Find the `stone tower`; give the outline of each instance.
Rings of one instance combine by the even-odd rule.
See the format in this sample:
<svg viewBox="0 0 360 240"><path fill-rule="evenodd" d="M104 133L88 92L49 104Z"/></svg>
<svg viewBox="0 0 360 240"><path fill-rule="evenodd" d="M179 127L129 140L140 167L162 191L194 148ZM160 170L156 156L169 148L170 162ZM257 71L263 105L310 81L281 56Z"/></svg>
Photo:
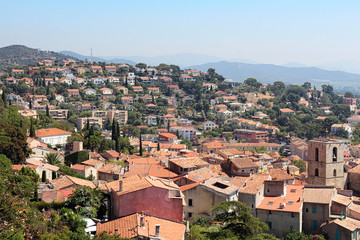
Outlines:
<svg viewBox="0 0 360 240"><path fill-rule="evenodd" d="M344 173L344 154L345 144L339 141L323 140L311 140L308 144L308 184L314 185L333 186L339 187L343 190L345 182Z"/></svg>

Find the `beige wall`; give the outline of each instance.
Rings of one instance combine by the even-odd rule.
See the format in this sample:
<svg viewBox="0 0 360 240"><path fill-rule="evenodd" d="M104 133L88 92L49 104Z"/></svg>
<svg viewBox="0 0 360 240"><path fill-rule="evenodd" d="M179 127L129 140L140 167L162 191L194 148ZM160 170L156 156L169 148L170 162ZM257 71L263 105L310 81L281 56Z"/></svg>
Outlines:
<svg viewBox="0 0 360 240"><path fill-rule="evenodd" d="M309 141L308 174L308 183L315 185L337 186L343 188L345 183L344 178L344 165L343 156L345 145L340 143L334 143L314 141ZM333 162L333 148L337 147L337 161ZM315 161L315 157L316 147L319 153L318 161ZM315 176L316 169L318 169L319 175ZM333 171L336 170L336 177L333 176Z"/></svg>
<svg viewBox="0 0 360 240"><path fill-rule="evenodd" d="M304 203L303 206L303 231L306 233L320 233L320 225L325 222L329 218L330 212L330 205L328 204L305 203ZM312 221L317 221L317 225L318 229L316 230L312 230ZM316 214L312 213L312 207L316 205Z"/></svg>
<svg viewBox="0 0 360 240"><path fill-rule="evenodd" d="M196 187L183 192L185 198L186 204L184 207L184 220L191 220L201 216L209 217L211 212L211 208L216 205L220 203L225 201L238 200L237 195L231 196L234 198L227 200L226 195L216 192L200 185ZM189 206L189 199L192 199L193 206ZM190 211L192 214L192 219L187 218Z"/></svg>
<svg viewBox="0 0 360 240"><path fill-rule="evenodd" d="M301 232L302 230L302 210L298 213L293 213L281 211L271 211L271 215L268 210L265 210L257 209L257 217L263 222L267 222L265 223L271 222L271 226L272 226L269 232L274 234L278 237L283 237L286 232L292 227L293 229Z"/></svg>

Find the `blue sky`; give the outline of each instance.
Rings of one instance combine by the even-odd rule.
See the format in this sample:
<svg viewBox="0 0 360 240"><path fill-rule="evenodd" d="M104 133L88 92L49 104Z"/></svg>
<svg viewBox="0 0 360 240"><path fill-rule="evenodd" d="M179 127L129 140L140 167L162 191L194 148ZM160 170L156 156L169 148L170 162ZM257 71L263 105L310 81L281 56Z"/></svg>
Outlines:
<svg viewBox="0 0 360 240"><path fill-rule="evenodd" d="M187 1L183 0L133 1L90 1L38 1L0 0L1 7L0 22L0 47L15 44L22 44L31 47L57 51L69 50L88 55L92 47L95 56L155 56L182 53L194 53L211 55L229 59L238 58L250 59L258 62L280 64L296 61L309 65L338 60L360 60L360 1L356 0L339 1L331 0L198 0Z"/></svg>

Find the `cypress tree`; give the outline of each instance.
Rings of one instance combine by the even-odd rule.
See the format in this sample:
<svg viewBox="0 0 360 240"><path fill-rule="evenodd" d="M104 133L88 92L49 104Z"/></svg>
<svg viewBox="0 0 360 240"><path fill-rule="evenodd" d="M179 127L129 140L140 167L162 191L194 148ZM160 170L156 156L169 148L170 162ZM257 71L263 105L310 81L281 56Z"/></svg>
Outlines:
<svg viewBox="0 0 360 240"><path fill-rule="evenodd" d="M32 100L30 100L29 103L29 109L32 109Z"/></svg>
<svg viewBox="0 0 360 240"><path fill-rule="evenodd" d="M31 117L30 131L29 136L31 137L35 137L36 136L35 131L33 120Z"/></svg>
<svg viewBox="0 0 360 240"><path fill-rule="evenodd" d="M167 126L168 133L170 130L170 121L168 121Z"/></svg>
<svg viewBox="0 0 360 240"><path fill-rule="evenodd" d="M140 134L140 139L139 137L140 145L139 150L140 156L143 156L143 152L142 139L141 132Z"/></svg>
<svg viewBox="0 0 360 240"><path fill-rule="evenodd" d="M112 124L112 140L113 140L117 139L115 138L116 136L115 135L116 127L115 123L116 125L115 120L115 119L114 117Z"/></svg>
<svg viewBox="0 0 360 240"><path fill-rule="evenodd" d="M158 141L157 150L158 151L160 151L160 143Z"/></svg>
<svg viewBox="0 0 360 240"><path fill-rule="evenodd" d="M46 105L46 116L49 117L50 117L50 114L48 105Z"/></svg>
<svg viewBox="0 0 360 240"><path fill-rule="evenodd" d="M120 137L120 127L118 121L116 121L116 136L117 138Z"/></svg>
<svg viewBox="0 0 360 240"><path fill-rule="evenodd" d="M7 106L7 101L5 92L3 91L2 95L2 99L5 107Z"/></svg>
<svg viewBox="0 0 360 240"><path fill-rule="evenodd" d="M38 195L38 191L37 186L35 186L34 193L34 200L35 202L39 201Z"/></svg>

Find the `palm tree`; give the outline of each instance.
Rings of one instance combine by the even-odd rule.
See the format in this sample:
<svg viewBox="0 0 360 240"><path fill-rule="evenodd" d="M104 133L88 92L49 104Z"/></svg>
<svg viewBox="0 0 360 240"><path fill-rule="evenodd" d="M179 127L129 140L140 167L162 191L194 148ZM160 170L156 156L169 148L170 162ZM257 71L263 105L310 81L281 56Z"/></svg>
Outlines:
<svg viewBox="0 0 360 240"><path fill-rule="evenodd" d="M63 162L61 162L61 157L57 154L53 153L49 153L45 155L45 157L47 161L47 163L51 164L52 165L59 165Z"/></svg>

